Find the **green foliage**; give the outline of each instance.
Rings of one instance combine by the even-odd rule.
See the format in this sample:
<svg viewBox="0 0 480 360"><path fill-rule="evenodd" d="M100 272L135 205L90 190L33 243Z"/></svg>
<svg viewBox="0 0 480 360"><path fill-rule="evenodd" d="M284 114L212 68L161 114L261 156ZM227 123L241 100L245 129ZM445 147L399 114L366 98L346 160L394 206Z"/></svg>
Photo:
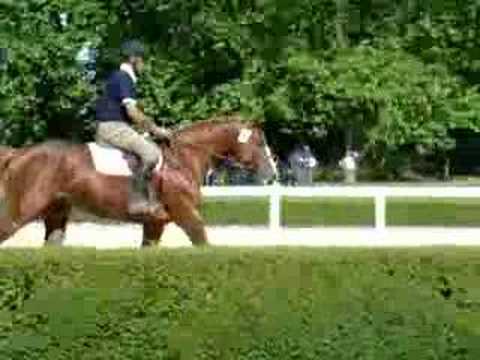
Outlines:
<svg viewBox="0 0 480 360"><path fill-rule="evenodd" d="M132 251L99 252L78 250L4 251L0 254L0 359L7 359L143 359L360 359L476 359L480 354L477 344L480 294L477 290L479 254L475 249L448 251L444 249L390 250L357 250L267 249L255 251L244 249L169 250L140 252Z"/></svg>
<svg viewBox="0 0 480 360"><path fill-rule="evenodd" d="M85 81L74 57L86 40L101 51L98 63L99 82L117 64L116 49L124 38L134 36L147 42L151 55L142 88L146 108L153 117L168 119L167 124L195 121L222 111L241 111L248 115L264 118L276 151L281 153L292 141L281 133L287 128L294 137L315 143L319 152L327 154L331 147L343 152L346 132L353 128L356 143L373 165L391 173L403 163L416 162L420 156L414 149L422 148L424 153L442 156L455 146L450 130L458 128L477 130L480 117L479 80L479 4L476 0L435 2L414 0L388 1L286 1L282 0L254 1L156 1L75 1L34 0L0 3L0 46L9 47L11 58L8 71L0 74L0 116L4 122L2 141L16 145L41 140L58 128L68 128L71 135L84 136L77 112L94 98L95 87ZM69 24L63 29L57 16L65 10L69 15Z"/></svg>
<svg viewBox="0 0 480 360"><path fill-rule="evenodd" d="M75 57L82 45L88 41L97 44L100 40L99 34L106 28L104 19L108 19L107 13L96 2L54 1L33 0L20 2L15 10L9 10L6 18L2 16L2 35L0 39L1 45L8 48L10 56L7 74L1 74L0 96L2 100L2 109L0 115L5 122L4 127L3 141L19 145L25 142L39 141L44 138L48 129L60 127L66 122L71 122L72 113L78 112L92 95L94 90L82 77L81 69L76 64ZM59 14L68 11L68 30L64 29L60 23Z"/></svg>

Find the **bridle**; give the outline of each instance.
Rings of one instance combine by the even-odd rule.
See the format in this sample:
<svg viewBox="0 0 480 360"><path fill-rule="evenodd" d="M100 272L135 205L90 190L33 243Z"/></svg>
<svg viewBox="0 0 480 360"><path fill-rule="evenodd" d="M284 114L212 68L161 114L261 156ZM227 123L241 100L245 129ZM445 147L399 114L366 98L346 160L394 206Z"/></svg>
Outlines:
<svg viewBox="0 0 480 360"><path fill-rule="evenodd" d="M224 155L220 153L213 151L207 146L196 143L183 140L175 139L173 142L179 145L183 145L190 146L199 150L205 153L209 156L214 158L220 161L228 161L232 167L239 169L253 170L253 166L247 166L228 155ZM260 145L255 145L258 146Z"/></svg>
<svg viewBox="0 0 480 360"><path fill-rule="evenodd" d="M180 145L184 145L193 147L202 151L206 153L210 156L218 160L223 161L228 161L231 167L239 169L244 169L252 171L255 170L253 164L252 166L248 166L236 160L230 156L219 153L211 150L208 146L192 142L191 141L181 140L177 138L173 138L171 142ZM267 143L264 134L262 134L262 142L259 144L250 144L255 147L260 148L264 147L268 149ZM272 165L275 170L275 165L273 159L271 159L271 153L267 152L267 156L269 161L273 161Z"/></svg>

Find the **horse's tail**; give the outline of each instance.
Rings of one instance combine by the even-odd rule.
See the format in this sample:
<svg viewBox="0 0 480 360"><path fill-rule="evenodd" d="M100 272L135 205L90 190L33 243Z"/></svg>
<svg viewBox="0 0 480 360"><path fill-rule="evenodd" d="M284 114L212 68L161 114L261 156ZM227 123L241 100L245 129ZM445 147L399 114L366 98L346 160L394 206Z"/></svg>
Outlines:
<svg viewBox="0 0 480 360"><path fill-rule="evenodd" d="M5 146L0 146L0 177L8 167L8 166L13 158L16 154L17 149L11 147Z"/></svg>
<svg viewBox="0 0 480 360"><path fill-rule="evenodd" d="M17 153L17 149L11 147L5 146L0 146L0 198L3 197L4 193L4 184L6 177L8 169L10 163Z"/></svg>

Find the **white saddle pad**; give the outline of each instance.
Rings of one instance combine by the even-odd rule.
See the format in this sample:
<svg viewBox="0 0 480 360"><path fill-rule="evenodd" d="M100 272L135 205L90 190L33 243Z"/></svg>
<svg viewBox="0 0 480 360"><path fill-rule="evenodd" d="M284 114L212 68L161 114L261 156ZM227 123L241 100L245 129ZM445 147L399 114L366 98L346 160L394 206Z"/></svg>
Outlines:
<svg viewBox="0 0 480 360"><path fill-rule="evenodd" d="M114 147L106 145L100 145L94 142L90 142L88 145L93 161L95 169L99 172L105 174L109 175L122 176L132 176L133 174L128 165L126 159L124 159L122 151ZM156 169L160 168L162 162L161 158L158 164L157 163Z"/></svg>

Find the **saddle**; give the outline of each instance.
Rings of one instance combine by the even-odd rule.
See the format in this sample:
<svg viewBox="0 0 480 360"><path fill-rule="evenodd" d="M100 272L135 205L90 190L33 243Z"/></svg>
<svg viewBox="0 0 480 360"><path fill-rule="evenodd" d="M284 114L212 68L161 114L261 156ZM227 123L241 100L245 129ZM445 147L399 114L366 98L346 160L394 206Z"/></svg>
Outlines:
<svg viewBox="0 0 480 360"><path fill-rule="evenodd" d="M113 145L95 142L89 142L87 145L89 149L95 169L99 172L107 175L126 176L133 176L140 168L142 164L141 158L135 154L118 148ZM162 161L161 159L155 168L158 169L162 166Z"/></svg>

